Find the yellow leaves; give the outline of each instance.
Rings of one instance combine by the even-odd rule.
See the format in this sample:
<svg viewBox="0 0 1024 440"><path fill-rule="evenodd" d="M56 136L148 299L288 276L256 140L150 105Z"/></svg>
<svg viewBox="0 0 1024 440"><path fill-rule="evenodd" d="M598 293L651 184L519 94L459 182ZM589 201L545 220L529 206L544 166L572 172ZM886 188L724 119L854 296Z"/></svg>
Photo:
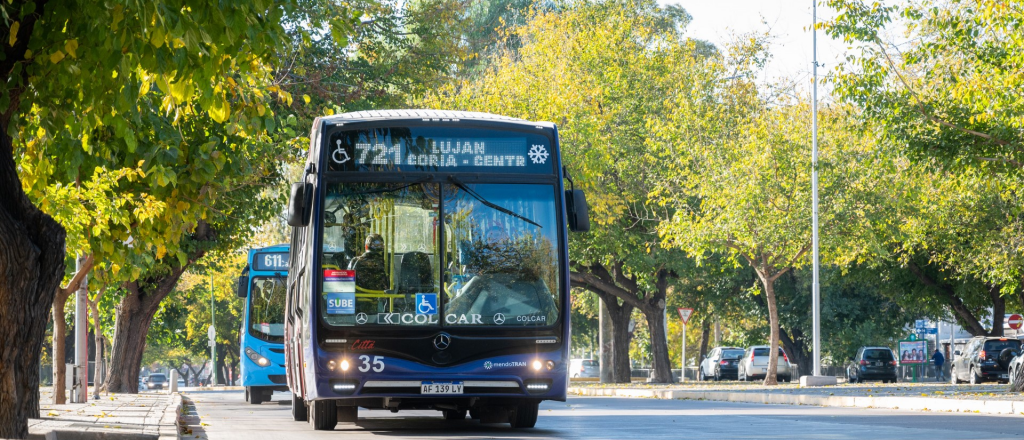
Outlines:
<svg viewBox="0 0 1024 440"><path fill-rule="evenodd" d="M20 28L20 22L16 21L10 27L9 45L13 47L17 40L17 34Z"/></svg>
<svg viewBox="0 0 1024 440"><path fill-rule="evenodd" d="M79 45L77 40L73 39L69 40L65 43L65 51L73 58L77 58L76 52Z"/></svg>
<svg viewBox="0 0 1024 440"><path fill-rule="evenodd" d="M65 58L65 55L62 51L58 50L50 54L49 58L51 62L51 63L55 64L59 62Z"/></svg>
<svg viewBox="0 0 1024 440"><path fill-rule="evenodd" d="M166 40L166 33L162 27L156 27L152 32L150 38L150 42L154 47L158 48L162 47Z"/></svg>
<svg viewBox="0 0 1024 440"><path fill-rule="evenodd" d="M266 109L264 105L260 104L259 106L258 104L257 111L258 113L261 117L265 115L266 111Z"/></svg>
<svg viewBox="0 0 1024 440"><path fill-rule="evenodd" d="M162 244L161 244L157 246L156 253L156 257L157 259L161 259L166 255L167 251L166 247Z"/></svg>
<svg viewBox="0 0 1024 440"><path fill-rule="evenodd" d="M311 99L309 95L304 94L303 97L304 102L308 105L311 101Z"/></svg>
<svg viewBox="0 0 1024 440"><path fill-rule="evenodd" d="M224 95L219 95L214 97L214 101L210 107L208 112L213 120L218 123L224 123L229 119L231 110L230 104Z"/></svg>

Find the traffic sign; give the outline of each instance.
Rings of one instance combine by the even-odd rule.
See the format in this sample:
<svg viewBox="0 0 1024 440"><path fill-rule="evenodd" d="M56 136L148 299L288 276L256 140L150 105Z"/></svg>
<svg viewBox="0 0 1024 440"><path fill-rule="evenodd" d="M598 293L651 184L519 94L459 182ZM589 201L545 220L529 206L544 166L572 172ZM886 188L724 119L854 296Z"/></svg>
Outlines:
<svg viewBox="0 0 1024 440"><path fill-rule="evenodd" d="M678 312L682 321L683 321L684 325L688 322L689 317L693 314L693 309L691 308L677 308Z"/></svg>
<svg viewBox="0 0 1024 440"><path fill-rule="evenodd" d="M1021 328L1024 321L1024 317L1019 314L1013 314L1008 318L1007 322L1010 328L1015 330Z"/></svg>
<svg viewBox="0 0 1024 440"><path fill-rule="evenodd" d="M915 323L915 328L919 329L923 329L928 327L927 325L928 321L926 320L916 320Z"/></svg>

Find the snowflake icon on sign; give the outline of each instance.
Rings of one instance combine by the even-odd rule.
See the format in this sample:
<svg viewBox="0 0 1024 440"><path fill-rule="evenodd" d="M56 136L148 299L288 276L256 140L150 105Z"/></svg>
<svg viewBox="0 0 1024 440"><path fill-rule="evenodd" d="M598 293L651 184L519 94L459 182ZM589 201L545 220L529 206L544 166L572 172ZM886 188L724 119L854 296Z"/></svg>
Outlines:
<svg viewBox="0 0 1024 440"><path fill-rule="evenodd" d="M549 154L546 149L543 145L533 145L530 150L528 154L532 162L536 164L544 164L548 158Z"/></svg>

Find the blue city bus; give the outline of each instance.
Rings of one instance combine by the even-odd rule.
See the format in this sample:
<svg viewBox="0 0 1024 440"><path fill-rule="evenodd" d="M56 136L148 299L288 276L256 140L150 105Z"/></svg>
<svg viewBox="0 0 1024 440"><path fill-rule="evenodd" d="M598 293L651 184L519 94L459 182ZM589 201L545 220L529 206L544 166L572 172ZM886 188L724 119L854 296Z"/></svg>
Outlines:
<svg viewBox="0 0 1024 440"><path fill-rule="evenodd" d="M484 423L510 423L513 428L534 427L541 400L565 401L568 382L570 315L567 228L585 232L589 227L585 197L562 168L556 125L480 113L421 110L395 110L348 113L316 119L310 134L310 148L302 181L292 184L287 220L293 228L285 324L285 342L288 386L293 394L292 413L296 421L308 420L316 430L333 430L338 422L356 422L359 408L388 410L429 409L441 411L447 420L465 419L467 414Z"/></svg>
<svg viewBox="0 0 1024 440"><path fill-rule="evenodd" d="M285 375L285 361L283 341L286 286L288 270L289 244L283 244L249 250L247 265L238 280L237 295L245 300L244 316L240 333L240 345L241 385L245 387L245 398L248 403L257 404L270 400L273 391L288 391Z"/></svg>

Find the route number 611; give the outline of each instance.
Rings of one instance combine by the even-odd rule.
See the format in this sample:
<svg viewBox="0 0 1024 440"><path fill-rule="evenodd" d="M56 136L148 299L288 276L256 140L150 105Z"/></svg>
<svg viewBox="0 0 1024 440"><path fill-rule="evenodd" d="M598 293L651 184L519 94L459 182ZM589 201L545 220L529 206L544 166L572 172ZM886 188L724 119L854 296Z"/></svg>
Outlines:
<svg viewBox="0 0 1024 440"><path fill-rule="evenodd" d="M363 363L357 368L361 372L367 372L371 370L378 373L384 371L385 365L381 356L373 356L372 363L369 355L362 355L358 357Z"/></svg>

